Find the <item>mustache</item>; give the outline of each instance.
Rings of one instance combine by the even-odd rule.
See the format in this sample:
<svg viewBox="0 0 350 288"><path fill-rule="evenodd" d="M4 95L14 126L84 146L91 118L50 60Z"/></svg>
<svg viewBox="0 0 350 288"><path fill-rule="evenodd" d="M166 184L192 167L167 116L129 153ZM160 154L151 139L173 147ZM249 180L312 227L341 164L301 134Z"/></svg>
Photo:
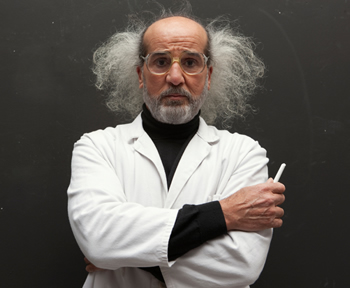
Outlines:
<svg viewBox="0 0 350 288"><path fill-rule="evenodd" d="M181 87L171 87L161 93L158 98L158 100L160 100L165 97L174 94L179 94L184 96L188 98L188 100L191 100L193 98L192 94L183 88Z"/></svg>

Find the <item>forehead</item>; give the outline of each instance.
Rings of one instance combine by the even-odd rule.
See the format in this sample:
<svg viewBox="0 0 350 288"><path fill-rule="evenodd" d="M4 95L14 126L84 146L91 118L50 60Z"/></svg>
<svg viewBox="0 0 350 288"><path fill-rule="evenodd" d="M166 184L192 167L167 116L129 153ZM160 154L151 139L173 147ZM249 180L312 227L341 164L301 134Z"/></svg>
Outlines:
<svg viewBox="0 0 350 288"><path fill-rule="evenodd" d="M167 50L173 52L187 50L201 52L203 53L207 44L207 34L204 28L196 22L190 19L182 17L170 17L157 21L150 26L145 33L143 39L145 47L148 53L161 50Z"/></svg>

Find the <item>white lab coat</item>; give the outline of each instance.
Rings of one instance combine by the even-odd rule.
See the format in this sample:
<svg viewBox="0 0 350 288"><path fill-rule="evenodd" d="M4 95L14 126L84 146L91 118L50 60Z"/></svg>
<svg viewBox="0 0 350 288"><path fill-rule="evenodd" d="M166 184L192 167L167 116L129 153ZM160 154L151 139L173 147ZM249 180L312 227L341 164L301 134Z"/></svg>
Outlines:
<svg viewBox="0 0 350 288"><path fill-rule="evenodd" d="M89 273L84 288L140 288L162 287L159 281L149 273L136 267L160 266L163 275L168 288L234 287L239 288L247 287L257 279L264 266L272 234L271 229L255 233L249 232L233 231L209 241L169 263L167 255L169 238L179 209L185 204L199 204L224 198L244 187L267 181L267 165L266 151L249 137L218 130L214 127L207 125L201 117L198 131L188 145L180 161L168 192L166 177L160 157L154 144L142 126L140 114L132 123L86 134L75 144L72 161L72 175L68 193L68 209L71 226L76 239L84 255L96 266L107 270Z"/></svg>

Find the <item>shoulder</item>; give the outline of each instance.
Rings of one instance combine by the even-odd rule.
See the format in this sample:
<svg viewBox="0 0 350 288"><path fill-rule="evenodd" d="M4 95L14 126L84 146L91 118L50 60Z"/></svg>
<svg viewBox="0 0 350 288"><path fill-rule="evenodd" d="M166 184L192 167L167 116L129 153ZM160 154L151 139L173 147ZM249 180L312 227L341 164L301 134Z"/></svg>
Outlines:
<svg viewBox="0 0 350 288"><path fill-rule="evenodd" d="M217 145L222 148L225 147L230 150L241 150L262 149L258 142L250 137L242 134L236 133L232 133L226 130L221 130L216 128L215 126L207 125L203 119L201 119L200 126L198 133L200 137L204 138L207 141L213 145Z"/></svg>
<svg viewBox="0 0 350 288"><path fill-rule="evenodd" d="M203 125L202 129L206 130L202 135L209 135L207 139L216 139L216 142L207 142L211 146L209 158L207 158L211 165L218 163L220 168L215 169L224 175L228 175L230 176L237 175L237 179L243 175L247 175L251 182L248 183L260 183L264 181L266 177L268 159L266 150L259 145L258 141L255 140L248 136L237 133L232 133L226 130L221 130L209 125Z"/></svg>
<svg viewBox="0 0 350 288"><path fill-rule="evenodd" d="M114 127L108 127L104 129L101 129L87 133L83 134L79 140L75 144L83 143L93 145L97 147L101 147L114 146L116 142L127 143L131 140L138 135L143 133L142 123L140 117L138 117L131 123L125 124L121 124Z"/></svg>

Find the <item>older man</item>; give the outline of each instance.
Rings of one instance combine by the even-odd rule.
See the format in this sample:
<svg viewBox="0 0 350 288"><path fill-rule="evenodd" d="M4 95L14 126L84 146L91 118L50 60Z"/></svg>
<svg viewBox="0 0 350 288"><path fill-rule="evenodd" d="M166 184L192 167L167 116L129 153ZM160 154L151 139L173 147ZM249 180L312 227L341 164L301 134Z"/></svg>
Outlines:
<svg viewBox="0 0 350 288"><path fill-rule="evenodd" d="M271 228L282 226L283 209L277 206L284 202L284 185L267 180L266 151L248 137L219 130L207 124L199 115L202 108L211 121L212 107L220 107L218 98L231 91L218 89L216 68L228 72L226 62L236 62L238 67L245 60L251 71L238 73L236 89L248 93L250 88L243 81L244 73L252 74L260 62L254 56L245 39L233 36L227 38L227 28L222 36L188 17L177 16L163 17L146 28L114 35L110 41L97 51L95 72L101 87L110 85L109 106L113 108L139 103L128 93L129 101L120 93L121 89L135 91L131 84L133 79L138 79L138 87L142 92L144 104L142 113L131 123L86 134L75 144L72 162L72 177L68 193L70 222L79 246L87 259L89 274L84 287L121 287L125 288L146 287L247 287L257 279L265 262L272 234ZM232 51L224 51L230 58L220 59L220 48L234 47ZM232 97L237 105L239 93L234 92ZM219 45L217 41L231 41L232 43ZM114 63L114 57L119 57L119 65ZM123 83L124 89L112 83ZM216 86L217 95L209 89ZM132 76L128 71L136 66ZM116 98L128 103L116 103ZM129 56L139 54L138 58ZM204 103L209 103L205 109Z"/></svg>

